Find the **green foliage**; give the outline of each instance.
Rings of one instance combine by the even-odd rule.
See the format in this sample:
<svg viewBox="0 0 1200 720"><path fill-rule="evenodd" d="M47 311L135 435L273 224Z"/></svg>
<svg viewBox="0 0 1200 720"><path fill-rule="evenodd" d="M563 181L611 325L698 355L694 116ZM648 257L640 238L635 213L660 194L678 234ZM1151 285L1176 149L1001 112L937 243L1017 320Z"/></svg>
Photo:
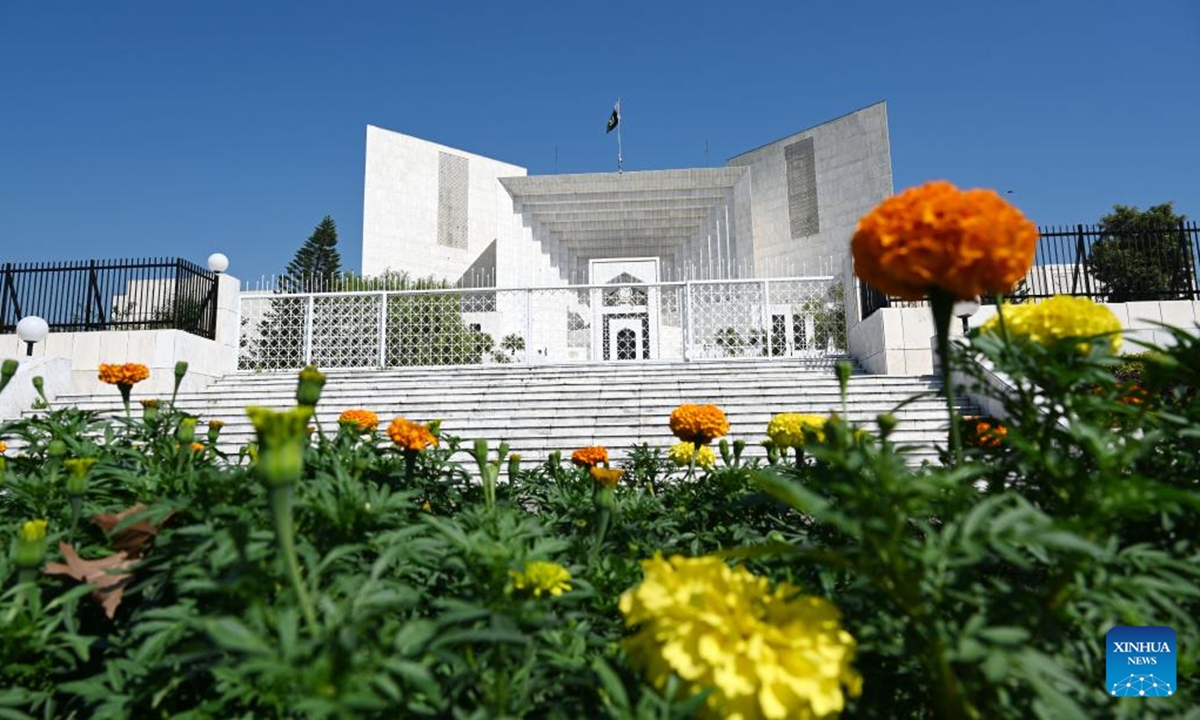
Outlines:
<svg viewBox="0 0 1200 720"><path fill-rule="evenodd" d="M726 356L736 357L741 355L746 343L746 341L736 327L731 326L718 330L714 335L714 344L723 350Z"/></svg>
<svg viewBox="0 0 1200 720"><path fill-rule="evenodd" d="M1191 254L1188 235L1180 228L1187 217L1174 212L1172 203L1168 202L1141 211L1131 206L1115 205L1113 212L1103 217L1100 222L1102 237L1092 245L1088 261L1091 272L1102 284L1110 302L1124 302L1132 300L1166 300L1187 298L1195 283L1195 258Z"/></svg>
<svg viewBox="0 0 1200 720"><path fill-rule="evenodd" d="M520 334L513 333L503 337L499 344L499 349L493 353L493 360L500 364L508 364L515 361L517 352L524 351L526 347L524 338ZM490 336L487 336L488 340L491 340Z"/></svg>
<svg viewBox="0 0 1200 720"><path fill-rule="evenodd" d="M315 228L313 232L297 251L293 258L288 264L281 284L288 292L320 292L329 290L332 283L341 276L341 260L337 245L338 239L336 225L331 216L326 215Z"/></svg>
<svg viewBox="0 0 1200 720"><path fill-rule="evenodd" d="M1194 708L1200 627L1200 404L1188 399L1200 382L1200 340L1180 331L1173 347L1138 357L1145 402L1128 402L1128 367L1100 350L1080 356L1072 340L1057 348L1013 347L994 337L975 337L955 361L1001 403L1007 434L997 448L971 447L959 468L915 467L890 437L892 421L863 428L835 417L805 443L802 461L743 459L741 442L723 446L716 468L690 476L667 462L662 448L640 445L629 456L611 506L599 507L592 478L555 455L542 465L513 464L486 503L471 443L443 433L438 446L408 457L380 435L362 437L346 428L314 436L294 498L294 539L304 591L314 599L315 623L309 623L277 544L268 489L255 479L253 447L228 455L210 446L195 452L175 439L183 416L166 406L151 420L117 420L67 408L0 426L9 444L0 499L0 717L581 718L681 718L694 716L698 701L684 702L680 677L660 691L634 673L620 643L626 632L617 600L641 579L639 561L654 554L723 554L774 580L791 582L838 605L844 626L856 639L864 694L849 702L847 718L1178 718ZM1178 634L1179 693L1171 698L1116 703L1104 693L1104 635L1113 625L1170 625ZM60 575L23 575L7 549L23 521L49 519L48 562L62 562L61 541L90 561L132 551L137 561L110 620L87 585ZM539 598L515 588L511 576L531 561L557 562L572 574L570 591ZM68 491L66 459L95 458L81 504ZM1012 393L998 394L971 360L986 360L1015 383ZM91 519L138 505L145 506L104 529Z"/></svg>
<svg viewBox="0 0 1200 720"><path fill-rule="evenodd" d="M387 296L385 364L391 366L427 366L479 364L496 344L492 336L469 328L463 318L464 294L450 291L449 283L431 278L413 278L402 270L373 277L363 277L348 273L327 279L318 286L322 292L334 293L412 291ZM247 365L264 369L297 368L305 364L302 340L305 330L306 297L289 297L292 285L285 285L285 290L273 302L267 316L257 325L255 334L243 329L242 343ZM320 328L322 345L331 348L355 347L365 337L375 337L379 331L377 314L361 311L362 297L332 295L321 297L313 303L314 326ZM512 354L494 353L496 362L511 362Z"/></svg>

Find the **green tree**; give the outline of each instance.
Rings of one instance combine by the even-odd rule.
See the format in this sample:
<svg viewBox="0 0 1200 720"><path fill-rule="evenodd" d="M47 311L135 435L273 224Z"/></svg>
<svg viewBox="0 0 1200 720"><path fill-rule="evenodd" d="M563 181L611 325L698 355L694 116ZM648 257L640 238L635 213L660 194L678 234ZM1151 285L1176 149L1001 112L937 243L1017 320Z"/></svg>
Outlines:
<svg viewBox="0 0 1200 720"><path fill-rule="evenodd" d="M293 368L305 365L304 353L305 317L308 300L301 297L282 297L272 303L267 314L257 326L257 332L252 341L242 340L246 348L241 362L244 367L261 369ZM297 251L281 276L277 292L284 296L299 293L340 291L342 282L341 258L337 246L336 222L327 214L315 228L313 232ZM323 314L328 314L326 308L322 307Z"/></svg>
<svg viewBox="0 0 1200 720"><path fill-rule="evenodd" d="M1186 217L1175 213L1170 201L1142 211L1132 206L1114 205L1113 211L1100 220L1101 238L1092 245L1088 260L1092 274L1101 284L1109 302L1124 302L1132 300L1163 300L1183 298L1195 285L1195 259L1190 251L1187 234L1181 229Z"/></svg>
<svg viewBox="0 0 1200 720"><path fill-rule="evenodd" d="M299 249L287 266L281 284L284 290L290 292L315 292L337 289L332 286L341 274L341 258L337 248L338 236L335 222L331 216L326 215Z"/></svg>

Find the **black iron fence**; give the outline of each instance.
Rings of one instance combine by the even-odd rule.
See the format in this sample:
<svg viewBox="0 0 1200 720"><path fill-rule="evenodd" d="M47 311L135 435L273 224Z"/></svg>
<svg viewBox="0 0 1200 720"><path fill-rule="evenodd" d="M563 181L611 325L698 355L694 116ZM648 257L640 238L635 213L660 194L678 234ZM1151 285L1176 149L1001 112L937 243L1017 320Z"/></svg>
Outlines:
<svg viewBox="0 0 1200 720"><path fill-rule="evenodd" d="M1007 299L1016 302L1046 298L1058 294L1087 297L1100 302L1183 300L1200 300L1200 225L1193 221L1171 226L1113 233L1095 225L1076 225L1072 227L1041 227L1034 264ZM901 301L887 296L864 283L860 288L860 305L864 319L881 307L918 305L923 303Z"/></svg>
<svg viewBox="0 0 1200 720"><path fill-rule="evenodd" d="M99 260L32 263L0 263L0 334L14 332L16 324L23 316L36 315L46 320L52 331L65 332L123 330L177 329L211 339L215 338L218 282L216 274L184 259L158 258L152 259Z"/></svg>

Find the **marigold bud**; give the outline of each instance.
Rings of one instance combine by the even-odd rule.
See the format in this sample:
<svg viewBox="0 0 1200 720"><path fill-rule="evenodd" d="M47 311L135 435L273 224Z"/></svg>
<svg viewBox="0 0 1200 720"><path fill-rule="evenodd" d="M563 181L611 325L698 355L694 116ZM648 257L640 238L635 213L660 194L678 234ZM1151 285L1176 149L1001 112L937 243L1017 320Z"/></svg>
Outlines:
<svg viewBox="0 0 1200 720"><path fill-rule="evenodd" d="M835 370L840 386L844 389L850 378L853 373L853 364L846 360L840 360L835 363Z"/></svg>
<svg viewBox="0 0 1200 720"><path fill-rule="evenodd" d="M13 359L6 359L0 365L0 392L4 389L14 376L19 366L18 362Z"/></svg>
<svg viewBox="0 0 1200 720"><path fill-rule="evenodd" d="M593 466L589 468L589 473L598 486L610 489L615 487L623 476L624 471L619 469L612 469Z"/></svg>
<svg viewBox="0 0 1200 720"><path fill-rule="evenodd" d="M314 407L318 402L323 388L328 378L313 365L309 365L300 372L296 398L298 403L303 406Z"/></svg>
<svg viewBox="0 0 1200 720"><path fill-rule="evenodd" d="M81 497L86 494L88 486L88 477L93 466L99 461L95 458L72 458L64 461L64 466L68 469L69 473L66 484L67 494L74 498Z"/></svg>
<svg viewBox="0 0 1200 720"><path fill-rule="evenodd" d="M884 413L877 416L877 422L882 439L886 439L896 427L898 423L898 418L894 415L890 413Z"/></svg>
<svg viewBox="0 0 1200 720"><path fill-rule="evenodd" d="M34 569L40 567L44 561L46 553L46 545L47 521L42 518L25 522L19 530L14 555L15 564L22 569Z"/></svg>
<svg viewBox="0 0 1200 720"><path fill-rule="evenodd" d="M189 445L194 441L197 422L197 418L192 416L182 418L176 431L176 438L179 443L185 445Z"/></svg>
<svg viewBox="0 0 1200 720"><path fill-rule="evenodd" d="M307 423L312 414L311 408L302 406L283 413L260 407L249 407L246 411L256 429L258 458L255 468L259 477L269 486L290 484L299 480L303 473L305 447L308 439L306 433Z"/></svg>

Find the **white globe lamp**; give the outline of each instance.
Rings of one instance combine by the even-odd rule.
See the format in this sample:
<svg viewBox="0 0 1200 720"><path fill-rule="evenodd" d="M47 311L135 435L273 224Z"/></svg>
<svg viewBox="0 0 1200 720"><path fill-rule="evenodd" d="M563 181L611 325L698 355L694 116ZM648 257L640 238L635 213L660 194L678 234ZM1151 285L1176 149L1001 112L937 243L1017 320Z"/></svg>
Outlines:
<svg viewBox="0 0 1200 720"><path fill-rule="evenodd" d="M27 356L32 356L34 343L44 341L49 332L49 327L47 321L40 317L36 316L28 316L21 319L17 324L16 331L18 338L26 343L27 347Z"/></svg>
<svg viewBox="0 0 1200 720"><path fill-rule="evenodd" d="M977 296L976 298L968 300L959 300L954 303L952 311L953 316L961 319L963 334L966 335L969 331L969 318L975 315L980 309L981 305Z"/></svg>
<svg viewBox="0 0 1200 720"><path fill-rule="evenodd" d="M229 260L227 256L221 253L212 253L207 260L207 265L210 270L215 273L223 273L229 268Z"/></svg>

